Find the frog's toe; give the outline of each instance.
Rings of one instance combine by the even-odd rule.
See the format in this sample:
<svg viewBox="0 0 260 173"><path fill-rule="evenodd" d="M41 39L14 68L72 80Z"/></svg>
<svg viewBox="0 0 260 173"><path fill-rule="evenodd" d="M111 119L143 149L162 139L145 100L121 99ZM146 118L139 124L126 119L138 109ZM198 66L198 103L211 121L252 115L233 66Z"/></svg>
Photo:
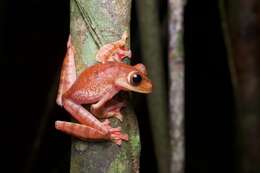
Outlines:
<svg viewBox="0 0 260 173"><path fill-rule="evenodd" d="M113 142L120 146L123 140L126 141L128 141L128 135L126 134L124 134L120 132L115 132L111 134L111 138Z"/></svg>

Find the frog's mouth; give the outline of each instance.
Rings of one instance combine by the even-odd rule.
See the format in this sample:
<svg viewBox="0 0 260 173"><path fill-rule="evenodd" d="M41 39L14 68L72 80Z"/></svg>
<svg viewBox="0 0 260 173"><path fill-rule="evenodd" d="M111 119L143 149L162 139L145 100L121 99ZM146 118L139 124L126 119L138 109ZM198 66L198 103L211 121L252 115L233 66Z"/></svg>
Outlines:
<svg viewBox="0 0 260 173"><path fill-rule="evenodd" d="M133 86L131 85L127 82L123 80L117 80L116 82L116 86L117 85L121 87L126 90L132 91L140 93L144 93L147 94L152 92L152 83L149 81L143 82L139 85L137 86Z"/></svg>

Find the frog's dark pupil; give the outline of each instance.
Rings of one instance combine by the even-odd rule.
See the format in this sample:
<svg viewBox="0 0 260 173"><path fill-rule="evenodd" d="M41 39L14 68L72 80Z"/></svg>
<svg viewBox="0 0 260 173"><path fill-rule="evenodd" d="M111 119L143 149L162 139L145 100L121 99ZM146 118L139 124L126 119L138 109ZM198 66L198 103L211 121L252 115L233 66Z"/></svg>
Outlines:
<svg viewBox="0 0 260 173"><path fill-rule="evenodd" d="M142 80L142 77L138 74L134 74L132 78L132 81L134 85L138 85Z"/></svg>

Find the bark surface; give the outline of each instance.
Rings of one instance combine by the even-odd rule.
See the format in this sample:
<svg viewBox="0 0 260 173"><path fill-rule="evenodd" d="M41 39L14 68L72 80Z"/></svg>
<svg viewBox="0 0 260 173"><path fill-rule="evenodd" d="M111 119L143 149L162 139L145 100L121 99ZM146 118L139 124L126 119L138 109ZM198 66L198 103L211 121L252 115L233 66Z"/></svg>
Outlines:
<svg viewBox="0 0 260 173"><path fill-rule="evenodd" d="M169 99L170 121L170 134L171 152L171 156L170 167L171 173L184 173L184 155L185 157L184 148L185 143L184 138L184 60L183 55L184 57L183 46L183 13L185 0L169 0L169 48L168 52L169 60L168 58L169 66L169 78L170 76L169 82L170 86L169 91Z"/></svg>

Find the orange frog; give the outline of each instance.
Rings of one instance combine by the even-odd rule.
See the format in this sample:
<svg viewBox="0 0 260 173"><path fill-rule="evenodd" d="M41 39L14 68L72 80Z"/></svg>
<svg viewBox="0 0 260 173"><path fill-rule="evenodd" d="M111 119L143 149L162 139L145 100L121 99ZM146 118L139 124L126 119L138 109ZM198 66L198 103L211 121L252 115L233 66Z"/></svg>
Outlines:
<svg viewBox="0 0 260 173"><path fill-rule="evenodd" d="M146 70L144 64L138 64L133 67L122 62L123 58L131 56L131 51L125 47L127 33L125 32L120 40L104 45L98 52L96 58L99 63L92 66L86 69L76 78L76 71L74 59L75 51L70 38L69 38L67 46L67 52L63 63L57 99L56 101L58 105L63 106L80 124L76 123L61 121L56 121L55 125L56 129L84 140L110 140L120 146L123 140L128 141L128 135L121 133L121 127L114 128L110 126L109 117L116 117L122 121L122 117L120 110L126 103L115 99L111 100L119 91L133 91L141 93L150 93L152 90L152 82L148 79ZM91 104L90 111L81 106L85 104ZM97 119L97 118L106 119L102 122Z"/></svg>

